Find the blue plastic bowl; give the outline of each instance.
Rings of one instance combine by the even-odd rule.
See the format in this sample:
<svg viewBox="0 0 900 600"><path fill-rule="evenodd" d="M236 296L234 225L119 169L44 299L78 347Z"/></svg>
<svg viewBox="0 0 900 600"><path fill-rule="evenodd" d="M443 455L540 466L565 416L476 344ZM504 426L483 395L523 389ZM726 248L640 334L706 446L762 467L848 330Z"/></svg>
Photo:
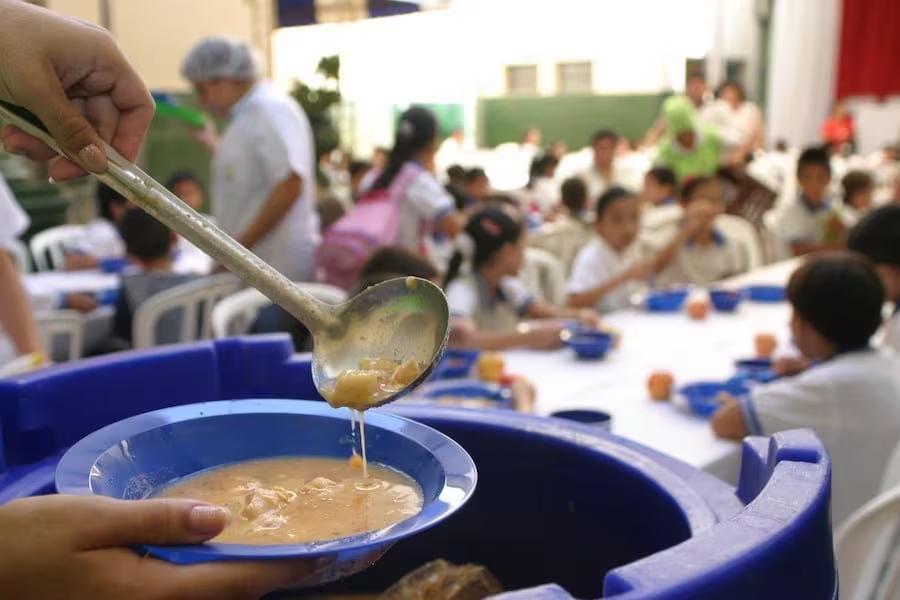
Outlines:
<svg viewBox="0 0 900 600"><path fill-rule="evenodd" d="M455 379L457 380L437 381L425 383L407 399L407 403L420 403L433 404L440 403L440 398L452 397L464 400L473 400L486 399L495 403L494 408L511 409L514 405L510 390L499 385L475 379Z"/></svg>
<svg viewBox="0 0 900 600"><path fill-rule="evenodd" d="M710 300L715 309L720 312L734 312L740 304L743 296L738 292L727 290L713 290L709 292Z"/></svg>
<svg viewBox="0 0 900 600"><path fill-rule="evenodd" d="M607 430L611 430L611 422L612 418L610 414L606 412L586 409L574 409L572 410L564 410L551 413L550 417L558 418L600 428Z"/></svg>
<svg viewBox="0 0 900 600"><path fill-rule="evenodd" d="M777 379L778 375L774 372L771 359L763 358L754 358L735 361L735 366L739 375L743 376L746 380L759 383L766 383Z"/></svg>
<svg viewBox="0 0 900 600"><path fill-rule="evenodd" d="M746 288L745 291L748 298L752 301L766 303L776 303L786 301L786 290L784 286L772 285L754 285Z"/></svg>
<svg viewBox="0 0 900 600"><path fill-rule="evenodd" d="M321 402L289 400L244 400L202 403L163 409L126 419L88 435L69 449L60 461L55 476L59 493L138 499L149 497L178 479L214 467L249 460L286 456L350 457L352 444L348 410L336 410ZM335 560L314 584L349 576L370 566L398 541L426 530L457 511L473 493L477 477L475 464L464 449L448 437L420 423L376 410L366 413L366 440L369 460L403 471L417 481L424 493L424 507L420 513L383 530L328 541L291 545L247 545L212 543L184 546L146 546L149 554L180 565L223 560L252 560L327 557Z"/></svg>
<svg viewBox="0 0 900 600"><path fill-rule="evenodd" d="M650 312L677 312L681 309L688 296L688 290L684 289L671 290L652 292L648 294L645 301L646 309Z"/></svg>
<svg viewBox="0 0 900 600"><path fill-rule="evenodd" d="M721 405L718 399L719 393L724 392L736 397L744 396L749 390L742 382L735 381L727 382L698 382L681 387L680 392L686 399L691 410L698 415L709 418Z"/></svg>
<svg viewBox="0 0 900 600"><path fill-rule="evenodd" d="M435 368L431 380L452 379L468 377L476 363L480 354L480 350L470 349L451 349L445 351L441 360Z"/></svg>
<svg viewBox="0 0 900 600"><path fill-rule="evenodd" d="M609 334L602 332L594 332L590 333L580 333L565 341L566 345L574 350L579 359L592 360L603 359L613 344L613 337Z"/></svg>

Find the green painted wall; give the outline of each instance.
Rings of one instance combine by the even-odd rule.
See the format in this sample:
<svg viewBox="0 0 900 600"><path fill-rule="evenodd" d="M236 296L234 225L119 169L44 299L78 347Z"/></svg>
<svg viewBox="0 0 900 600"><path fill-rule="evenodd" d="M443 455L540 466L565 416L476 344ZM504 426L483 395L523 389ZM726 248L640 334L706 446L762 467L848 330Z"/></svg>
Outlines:
<svg viewBox="0 0 900 600"><path fill-rule="evenodd" d="M482 98L478 103L479 145L492 147L501 143L519 141L524 131L530 127L539 127L542 131L545 144L561 139L572 149L581 148L588 144L593 132L601 128L610 128L631 139L640 139L658 116L665 94L646 95L575 95L540 97L518 97Z"/></svg>

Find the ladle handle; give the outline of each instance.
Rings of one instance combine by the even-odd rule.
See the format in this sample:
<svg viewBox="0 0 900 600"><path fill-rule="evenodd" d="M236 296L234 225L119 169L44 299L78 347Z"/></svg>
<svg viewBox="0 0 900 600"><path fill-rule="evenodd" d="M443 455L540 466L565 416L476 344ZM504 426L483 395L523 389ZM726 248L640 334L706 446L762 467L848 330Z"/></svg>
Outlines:
<svg viewBox="0 0 900 600"><path fill-rule="evenodd" d="M239 243L207 219L195 211L133 163L125 158L105 142L103 147L108 159L108 170L104 173L92 173L97 178L142 208L161 222L191 242L251 286L257 289L300 321L313 333L327 326L331 321L329 310L325 305L299 289L290 280ZM0 100L0 119L41 140L55 151L79 164L79 159L63 151L40 120L26 109Z"/></svg>

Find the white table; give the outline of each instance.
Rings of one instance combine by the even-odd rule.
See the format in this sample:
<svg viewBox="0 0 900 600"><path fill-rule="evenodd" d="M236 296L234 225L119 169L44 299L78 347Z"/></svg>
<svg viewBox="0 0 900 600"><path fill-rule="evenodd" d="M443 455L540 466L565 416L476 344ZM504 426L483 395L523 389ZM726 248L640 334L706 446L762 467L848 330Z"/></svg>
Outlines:
<svg viewBox="0 0 900 600"><path fill-rule="evenodd" d="M608 315L605 321L623 331L622 344L602 361L578 361L571 350L565 349L549 352L518 350L505 353L508 371L528 377L537 387L537 412L546 415L558 410L577 408L599 409L612 414L612 432L663 452L735 484L739 465L739 444L715 438L707 421L674 404L655 402L648 397L645 381L653 370L668 370L675 376L676 386L704 379L721 380L734 374L734 360L754 356L754 334L768 331L778 338L780 351L790 347L788 326L789 308L787 303L763 304L744 301L735 314L712 313L704 322L691 321L686 314L651 314L635 310L627 310ZM798 263L791 261L767 267L724 283L726 287L752 284L784 284Z"/></svg>

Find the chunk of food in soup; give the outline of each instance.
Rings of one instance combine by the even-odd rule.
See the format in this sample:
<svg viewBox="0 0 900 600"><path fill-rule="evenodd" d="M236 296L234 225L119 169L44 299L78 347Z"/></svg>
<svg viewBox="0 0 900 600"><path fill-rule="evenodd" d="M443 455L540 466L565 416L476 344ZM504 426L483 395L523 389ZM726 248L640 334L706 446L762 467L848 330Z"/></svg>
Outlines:
<svg viewBox="0 0 900 600"><path fill-rule="evenodd" d="M334 407L347 407L358 410L364 410L404 388L417 379L424 369L424 365L414 359L403 362L384 358L376 359L360 359L359 368L345 370L338 375L333 389L325 391L326 400Z"/></svg>
<svg viewBox="0 0 900 600"><path fill-rule="evenodd" d="M273 544L297 544L335 539L385 528L421 512L424 497L416 482L404 474L380 465L370 465L368 478L362 477L360 471L344 459L293 457L244 462L207 471L175 483L162 491L159 498L188 498L223 506L233 515L230 523L214 542L258 545Z"/></svg>

